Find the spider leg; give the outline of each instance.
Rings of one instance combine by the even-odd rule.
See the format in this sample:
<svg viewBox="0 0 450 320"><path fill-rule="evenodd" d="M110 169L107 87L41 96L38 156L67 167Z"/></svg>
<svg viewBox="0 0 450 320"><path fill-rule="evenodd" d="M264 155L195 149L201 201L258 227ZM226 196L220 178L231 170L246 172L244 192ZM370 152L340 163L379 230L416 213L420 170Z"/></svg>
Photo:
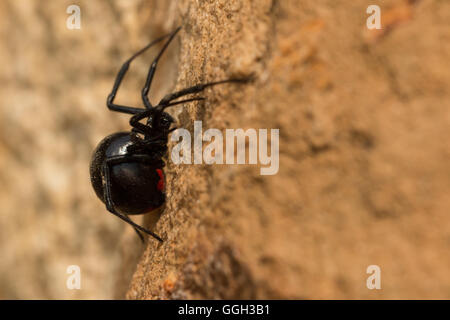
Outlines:
<svg viewBox="0 0 450 320"><path fill-rule="evenodd" d="M110 172L109 161L106 161L103 167L103 170L105 182L104 189L104 197L107 210L129 224L134 227L136 231L141 231L148 234L152 236L159 241L162 242L164 241L157 235L151 231L147 229L142 227L135 223L126 215L120 213L115 210L111 195L111 185ZM122 159L124 162L128 161L128 157L124 156ZM116 162L119 160L117 156Z"/></svg>
<svg viewBox="0 0 450 320"><path fill-rule="evenodd" d="M118 74L117 74L115 82L112 90L107 99L107 106L110 110L130 114L136 114L140 112L144 111L144 109L114 104L114 100L117 93L119 87L126 73L129 68L131 62L138 56L144 52L149 48L155 44L163 40L174 33L172 32L161 37L153 41L143 48L137 52L123 64Z"/></svg>
<svg viewBox="0 0 450 320"><path fill-rule="evenodd" d="M140 239L143 244L145 241L143 236L139 230L135 227L133 227L133 228ZM127 214L126 216L129 218Z"/></svg>
<svg viewBox="0 0 450 320"><path fill-rule="evenodd" d="M139 132L144 133L142 134L149 133L149 126L142 123L140 123L140 119L141 120L148 117L154 113L156 109L152 108L141 112L134 115L130 118L129 124ZM164 106L157 106L160 112L162 112L165 108L176 105L196 101L204 100L206 98L200 97L194 97L194 98L183 100L178 101L171 103L168 104ZM157 120L156 118L153 120Z"/></svg>
<svg viewBox="0 0 450 320"><path fill-rule="evenodd" d="M203 97L194 97L194 98L182 100L174 102L172 102L166 105L162 106L161 107L162 111L163 110L169 107L176 105L190 102L197 101L205 100L205 98Z"/></svg>
<svg viewBox="0 0 450 320"><path fill-rule="evenodd" d="M155 72L157 67L158 62L164 52L177 33L181 28L182 27L178 27L175 31L173 31L169 38L164 45L157 56L154 59L149 69L146 81L141 93L144 105L148 109L152 108L152 106L148 98L148 95L153 78Z"/></svg>
<svg viewBox="0 0 450 320"><path fill-rule="evenodd" d="M145 134L150 134L151 128L147 125L139 122L141 120L152 115L155 111L153 108L151 109L144 110L139 113L132 116L129 121L130 126L131 126L139 132Z"/></svg>
<svg viewBox="0 0 450 320"><path fill-rule="evenodd" d="M162 106L163 108L168 105L169 105L171 101L183 96L190 94L193 94L198 93L202 91L206 88L212 86L229 82L244 83L249 81L249 79L227 79L229 80L224 80L220 81L207 83L203 84L200 84L190 87L184 89L174 93L168 94L159 102L158 106Z"/></svg>
<svg viewBox="0 0 450 320"><path fill-rule="evenodd" d="M164 161L160 160L155 161L155 159L148 155L140 154L135 154L133 155L122 155L110 157L106 162L109 166L117 164L132 162L139 162L153 165L156 167L161 168L165 166L165 165ZM148 141L147 143L152 144L152 143L156 144L160 144L160 140L155 139L155 140Z"/></svg>
<svg viewBox="0 0 450 320"><path fill-rule="evenodd" d="M167 139L163 139L163 135L161 134L145 140L138 145L131 145L127 147L127 151L132 153L143 149L147 149L151 148L156 147L153 151L155 156L158 157L158 154L161 158L167 151ZM151 163L157 167L161 168L165 167L165 162L162 160L157 160L147 155L133 155L132 158L130 156L131 161L136 160L140 161L140 159L137 159L138 156L143 156L142 161L146 163Z"/></svg>

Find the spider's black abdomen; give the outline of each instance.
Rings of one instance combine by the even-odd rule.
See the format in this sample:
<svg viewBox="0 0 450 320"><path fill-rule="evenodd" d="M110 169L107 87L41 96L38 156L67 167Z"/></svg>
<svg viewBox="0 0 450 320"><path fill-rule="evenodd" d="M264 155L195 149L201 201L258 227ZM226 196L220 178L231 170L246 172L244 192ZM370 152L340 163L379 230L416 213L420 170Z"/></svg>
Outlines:
<svg viewBox="0 0 450 320"><path fill-rule="evenodd" d="M123 163L115 164L110 165L111 198L115 208L118 212L129 215L146 213L161 206L165 202L164 187L164 178L162 169L150 163L131 161ZM107 159L116 156L127 155L127 146L132 144L132 137L130 132L120 132L111 135L102 140L97 147L93 154L90 168L91 182L98 197L105 203L104 194L104 165Z"/></svg>

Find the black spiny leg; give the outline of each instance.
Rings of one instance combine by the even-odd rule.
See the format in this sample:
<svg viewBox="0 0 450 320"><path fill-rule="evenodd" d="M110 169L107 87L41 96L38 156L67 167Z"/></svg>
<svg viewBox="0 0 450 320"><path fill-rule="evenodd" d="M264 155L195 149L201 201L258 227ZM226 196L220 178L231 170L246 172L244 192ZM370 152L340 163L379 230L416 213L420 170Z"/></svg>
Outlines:
<svg viewBox="0 0 450 320"><path fill-rule="evenodd" d="M244 83L249 81L249 79L227 79L229 80L224 80L220 81L207 83L203 84L199 84L179 91L174 93L168 94L160 101L157 107L160 106L164 108L170 104L172 100L174 100L185 95L198 93L202 91L206 88L212 86L229 82Z"/></svg>
<svg viewBox="0 0 450 320"><path fill-rule="evenodd" d="M150 66L145 85L144 86L141 93L143 101L144 104L147 109L151 109L153 107L152 106L148 98L148 95L154 74L156 70L157 65L160 58L166 49L177 33L181 28L182 27L178 27L170 36L159 53L155 58Z"/></svg>
<svg viewBox="0 0 450 320"><path fill-rule="evenodd" d="M151 132L151 128L149 128L149 126L139 122L141 120L148 117L153 114L154 114L156 109L152 108L147 110L146 110L136 114L131 117L129 122L131 126L139 132L144 134L149 133ZM163 111L165 108L176 105L196 101L206 100L202 97L194 97L194 98L173 102L161 107L159 111ZM157 120L156 117L155 120ZM153 124L152 127L154 127Z"/></svg>
<svg viewBox="0 0 450 320"><path fill-rule="evenodd" d="M152 236L159 241L162 242L164 241L157 235L151 231L147 229L142 227L135 223L126 215L119 213L114 209L114 205L111 196L111 190L110 171L109 162L106 162L103 167L103 172L105 181L104 184L104 197L107 210L132 226L133 226L140 237L143 236L137 231L141 231L148 234ZM115 163L120 163L121 159L124 162L128 162L130 161L129 157L123 156L122 159L117 158L113 159Z"/></svg>
<svg viewBox="0 0 450 320"><path fill-rule="evenodd" d="M125 106L114 104L114 99L117 93L119 87L126 73L129 68L131 62L138 56L155 44L161 41L170 36L174 37L172 36L180 29L178 28L173 32L169 34L163 36L153 41L143 48L136 53L123 64L117 76L112 90L107 99L107 105L109 109L113 111L131 114L136 114L141 112L146 109Z"/></svg>
<svg viewBox="0 0 450 320"><path fill-rule="evenodd" d="M140 231L135 227L133 227L133 228L137 234L143 244L145 242L144 238ZM128 218L129 218L127 214L126 216Z"/></svg>

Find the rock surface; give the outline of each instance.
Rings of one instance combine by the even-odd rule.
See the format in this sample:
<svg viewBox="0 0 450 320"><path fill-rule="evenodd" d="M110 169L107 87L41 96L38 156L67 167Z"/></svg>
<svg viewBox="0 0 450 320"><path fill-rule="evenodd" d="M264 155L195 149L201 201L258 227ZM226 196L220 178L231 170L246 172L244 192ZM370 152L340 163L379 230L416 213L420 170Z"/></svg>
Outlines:
<svg viewBox="0 0 450 320"><path fill-rule="evenodd" d="M370 2L268 0L186 1L80 1L82 30L67 30L66 25L68 1L50 2L42 7L38 1L0 1L1 80L0 137L0 298L124 298L135 299L222 298L450 298L449 264L450 152L447 141L450 125L450 59L450 2L434 0L384 1L381 7L384 29L378 32L366 30L366 9ZM87 169L93 147L107 134L128 129L128 116L106 111L105 101L122 62L146 43L180 24L184 27L158 67L151 100L156 101L166 93L201 82L253 74L255 81L247 85L228 84L205 90L205 101L171 109L180 126L193 131L193 120L203 120L203 128L280 128L280 170L276 176L261 176L258 165L175 165L169 160L166 168L168 201L162 213L136 219L166 239L162 245L151 239L142 247L132 229L108 213L91 188ZM155 49L134 62L116 100L120 103L139 106L140 91ZM66 267L73 264L81 266L83 290L68 290ZM367 290L367 266L380 265L382 290Z"/></svg>

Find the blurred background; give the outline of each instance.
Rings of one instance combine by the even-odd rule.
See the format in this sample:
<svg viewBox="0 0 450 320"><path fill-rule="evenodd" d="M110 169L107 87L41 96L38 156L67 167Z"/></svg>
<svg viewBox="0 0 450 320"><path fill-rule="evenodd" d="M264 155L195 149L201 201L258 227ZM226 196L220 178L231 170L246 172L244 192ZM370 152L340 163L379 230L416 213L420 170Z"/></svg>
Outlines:
<svg viewBox="0 0 450 320"><path fill-rule="evenodd" d="M0 6L0 299L227 298L450 298L450 220L450 151L447 137L450 132L450 27L450 1L379 0L383 30L369 31L366 26L368 1L284 0L175 1L139 0L58 1L4 0ZM112 132L128 130L128 116L107 111L105 103L122 62L150 41L182 24L183 30L160 62L151 92L152 102L172 90L208 80L253 73L256 82L244 88L226 86L205 92L207 102L173 110L184 127L192 128L192 120L203 120L205 128L280 128L280 172L275 176L259 176L259 169L251 166L168 166L168 204L155 229L168 240L160 247L151 241L141 246L132 229L108 213L91 188L88 169L91 153L101 139ZM140 92L151 60L159 47L154 48L133 63L115 101L140 107ZM366 267L379 264L382 274L382 290L366 289ZM67 290L67 266L79 265L82 273L82 290ZM66 28L67 7L74 4L81 8L81 30ZM137 222L149 224L148 218L137 217Z"/></svg>
<svg viewBox="0 0 450 320"><path fill-rule="evenodd" d="M89 163L92 151L102 138L115 131L128 130L129 117L109 112L106 107L106 98L111 89L116 75L121 65L129 56L156 37L172 29L171 17L162 14L170 13L163 1L151 3L147 1L49 1L44 4L38 1L4 1L0 2L1 62L1 94L4 98L0 110L0 240L0 298L114 298L118 278L124 275L121 269L122 254L120 244L124 242L125 226L107 212L92 190L89 175ZM121 103L140 106L140 92L152 55L157 51L150 51L143 59L139 59L132 67L117 98ZM173 86L173 81L164 86L165 80L176 73L176 64L165 67L166 59L174 59L176 42L161 63L152 93L157 95L158 90ZM70 265L79 265L82 272L82 290L67 290L66 285L67 276L66 268ZM71 30L66 27L67 7L75 3L81 7L81 30ZM141 246L130 233L131 242L124 246L124 250L140 252Z"/></svg>

